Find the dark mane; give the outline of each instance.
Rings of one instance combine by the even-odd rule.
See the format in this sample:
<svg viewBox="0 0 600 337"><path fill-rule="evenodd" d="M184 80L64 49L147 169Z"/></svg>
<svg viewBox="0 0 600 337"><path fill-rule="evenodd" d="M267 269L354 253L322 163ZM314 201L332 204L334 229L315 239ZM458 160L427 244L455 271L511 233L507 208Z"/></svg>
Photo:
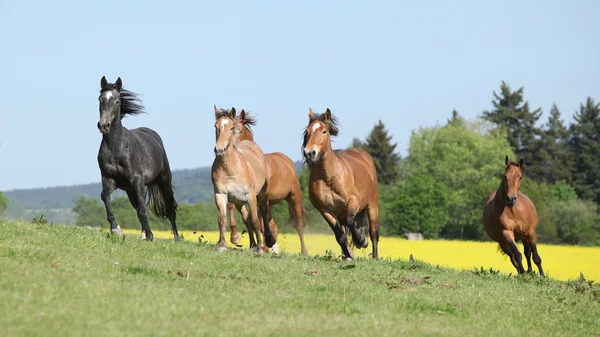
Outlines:
<svg viewBox="0 0 600 337"><path fill-rule="evenodd" d="M120 97L121 113L120 118L122 119L128 115L138 115L146 112L141 100L140 99L137 94L123 88L120 92ZM110 83L100 92L102 93L109 90L116 89L114 84Z"/></svg>
<svg viewBox="0 0 600 337"><path fill-rule="evenodd" d="M234 118L230 109L227 109L219 108L220 111L218 115L216 115L216 119L218 119L224 117L228 117L232 119L234 119Z"/></svg>
<svg viewBox="0 0 600 337"><path fill-rule="evenodd" d="M307 126L316 120L317 120L323 123L328 127L330 135L333 137L337 136L339 132L338 121L336 117L332 113L330 121L325 119L325 113L320 113L322 114L315 113L313 117L309 119L309 122ZM308 132L305 128L303 135L303 141L301 150L304 158L304 154L303 150L306 145L308 141Z"/></svg>
<svg viewBox="0 0 600 337"><path fill-rule="evenodd" d="M252 126L255 126L257 122L256 116L250 115L249 111L245 111L244 109L245 114L244 125L249 132L253 133L252 130Z"/></svg>

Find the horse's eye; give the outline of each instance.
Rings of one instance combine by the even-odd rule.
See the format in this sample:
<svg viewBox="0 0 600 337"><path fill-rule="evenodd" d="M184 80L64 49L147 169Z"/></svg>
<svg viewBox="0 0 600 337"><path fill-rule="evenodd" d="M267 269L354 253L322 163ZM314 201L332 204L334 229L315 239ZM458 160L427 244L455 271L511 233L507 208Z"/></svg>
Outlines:
<svg viewBox="0 0 600 337"><path fill-rule="evenodd" d="M230 130L234 130L234 126L233 128L232 126Z"/></svg>
<svg viewBox="0 0 600 337"><path fill-rule="evenodd" d="M116 101L116 104L119 104L119 101Z"/></svg>
<svg viewBox="0 0 600 337"><path fill-rule="evenodd" d="M322 133L325 134L328 132L325 130L323 130Z"/></svg>

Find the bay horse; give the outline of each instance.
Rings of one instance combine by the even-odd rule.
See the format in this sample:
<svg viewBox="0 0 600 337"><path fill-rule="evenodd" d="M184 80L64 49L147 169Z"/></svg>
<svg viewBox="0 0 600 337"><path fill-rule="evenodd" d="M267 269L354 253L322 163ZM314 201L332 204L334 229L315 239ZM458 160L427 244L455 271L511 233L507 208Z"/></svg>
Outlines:
<svg viewBox="0 0 600 337"><path fill-rule="evenodd" d="M520 275L525 272L522 263L522 256L515 242L522 240L528 267L527 273L532 271L531 260L531 254L541 276L544 276L541 259L537 249L535 228L538 222L538 215L534 203L524 194L519 190L522 177L522 173L525 169L523 158L517 163L510 161L507 155L505 161L506 169L499 187L496 191L488 195L483 211L483 222L485 231L490 238L498 243L501 251L509 257L513 265Z"/></svg>
<svg viewBox="0 0 600 337"><path fill-rule="evenodd" d="M351 148L344 150L333 150L331 144L331 137L337 136L338 132L337 120L328 108L323 114L316 114L309 108L309 123L304 131L302 149L302 155L310 170L309 185L309 194L311 202L331 227L345 259L353 259L345 229L349 229L352 235L352 242L356 248L366 248L369 244L364 232L368 227L372 244L372 258L378 258L379 229L378 224L378 189L376 171L372 157L364 150L357 148Z"/></svg>
<svg viewBox="0 0 600 337"><path fill-rule="evenodd" d="M112 233L122 236L122 230L115 220L110 204L111 194L115 189L120 188L126 192L131 204L136 210L138 218L141 224L141 239L153 241L153 234L149 226L147 204L156 216L170 221L175 242L180 239L176 225L176 213L178 205L174 197L172 182L172 176L168 159L161 137L153 129L142 127L129 130L122 125L122 119L126 116L144 113L144 108L137 95L123 88L120 76L114 83L108 83L103 75L100 86L99 106L100 118L97 126L102 134L102 139L97 158L102 178L102 187L101 198L105 206L107 217ZM148 193L148 202L145 201Z"/></svg>
<svg viewBox="0 0 600 337"><path fill-rule="evenodd" d="M256 143L246 140L235 142L235 134L241 132L235 128L235 108L228 110L218 109L215 104L215 132L216 144L214 148L215 157L211 171L211 179L213 184L215 201L218 211L218 221L220 234L216 249L220 251L227 250L225 237L226 225L226 213L228 203L233 203L241 214L249 232L257 233L257 248L259 252L265 251L265 244L270 248L274 246L276 242L267 223L260 224L267 221L269 212L268 191L268 180L269 172L264 153ZM262 234L264 227L264 242ZM248 211L244 206L248 204ZM258 214L260 209L261 219Z"/></svg>
<svg viewBox="0 0 600 337"><path fill-rule="evenodd" d="M304 218L308 214L302 203L301 189L295 166L292 160L281 152L274 152L265 155L270 174L268 178L268 183L269 187L268 192L269 208L285 199L288 206L289 222L293 224L299 236L301 247L301 253L304 255L309 255L304 240ZM250 127L256 125L256 118L243 109L238 118L234 118L236 122L237 134L236 141L244 140L255 141ZM230 205L229 209L231 234L230 239L233 244L240 243L240 235L236 228L232 207ZM276 241L277 239L278 230L275 222L269 213L269 227ZM252 247L253 241L252 234L250 234L250 242Z"/></svg>

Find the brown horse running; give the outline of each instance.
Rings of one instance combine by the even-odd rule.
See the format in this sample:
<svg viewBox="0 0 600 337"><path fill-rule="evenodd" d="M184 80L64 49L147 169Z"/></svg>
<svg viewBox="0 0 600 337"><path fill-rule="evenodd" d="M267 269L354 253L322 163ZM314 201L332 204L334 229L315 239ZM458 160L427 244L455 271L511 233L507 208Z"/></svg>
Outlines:
<svg viewBox="0 0 600 337"><path fill-rule="evenodd" d="M249 230L257 234L257 248L259 252L264 251L265 247L261 233L264 227L264 236L268 246L272 247L275 242L268 225L261 224L258 213L259 208L263 220L268 219L269 209L268 194L268 181L269 173L264 154L257 144L246 140L234 143L235 121L231 116L235 116L235 108L230 111L215 108L215 128L216 144L214 148L215 156L211 172L215 201L219 213L218 219L220 234L217 249L221 251L226 249L225 233L226 229L226 213L228 202L234 203L244 218ZM248 205L249 211L242 211L244 205Z"/></svg>
<svg viewBox="0 0 600 337"><path fill-rule="evenodd" d="M510 258L513 265L520 274L525 272L522 263L522 256L515 242L522 240L528 267L528 272L532 272L531 257L533 253L533 259L538 268L540 275L544 276L541 259L537 250L535 229L538 222L538 215L534 204L526 195L520 192L520 184L524 167L523 158L517 163L509 161L508 155L505 159L506 170L499 188L488 196L483 212L483 222L486 233L493 240L499 243L500 249Z"/></svg>
<svg viewBox="0 0 600 337"><path fill-rule="evenodd" d="M372 258L378 258L378 243L379 239L378 216L378 189L376 171L372 157L364 150L357 148L351 148L344 150L333 150L331 146L331 137L338 134L337 121L328 108L324 114L315 114L309 109L309 123L304 132L304 138L302 148L303 157L310 167L309 194L311 202L331 227L346 259L353 259L344 227L348 228L352 234L352 242L358 248L366 248L369 244L364 232L368 226L372 245Z"/></svg>

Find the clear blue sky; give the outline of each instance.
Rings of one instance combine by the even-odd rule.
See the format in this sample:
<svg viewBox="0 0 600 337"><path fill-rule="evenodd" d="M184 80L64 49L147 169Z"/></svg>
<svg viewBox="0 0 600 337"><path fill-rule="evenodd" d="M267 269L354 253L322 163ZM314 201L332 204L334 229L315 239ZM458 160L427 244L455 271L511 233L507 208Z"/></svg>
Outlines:
<svg viewBox="0 0 600 337"><path fill-rule="evenodd" d="M300 159L301 133L306 124L309 107L319 113L328 108L341 119L341 133L333 146L346 147L354 136L364 137L379 118L383 120L398 143L399 152L405 157L411 129L445 122L454 108L470 119L491 106L492 93L504 79L514 88L524 86L526 99L535 107L541 106L546 113L555 101L568 121L588 95L600 101L600 1L208 1L5 1L0 2L0 93L0 190L85 183L100 180L96 157L102 134L97 130L99 81L104 74L113 83L119 75L127 89L140 93L149 114L124 119L125 127L147 126L157 130L164 140L173 170L211 165L214 155L213 106L245 108L259 116L255 139L265 152L281 151L295 160Z"/></svg>

